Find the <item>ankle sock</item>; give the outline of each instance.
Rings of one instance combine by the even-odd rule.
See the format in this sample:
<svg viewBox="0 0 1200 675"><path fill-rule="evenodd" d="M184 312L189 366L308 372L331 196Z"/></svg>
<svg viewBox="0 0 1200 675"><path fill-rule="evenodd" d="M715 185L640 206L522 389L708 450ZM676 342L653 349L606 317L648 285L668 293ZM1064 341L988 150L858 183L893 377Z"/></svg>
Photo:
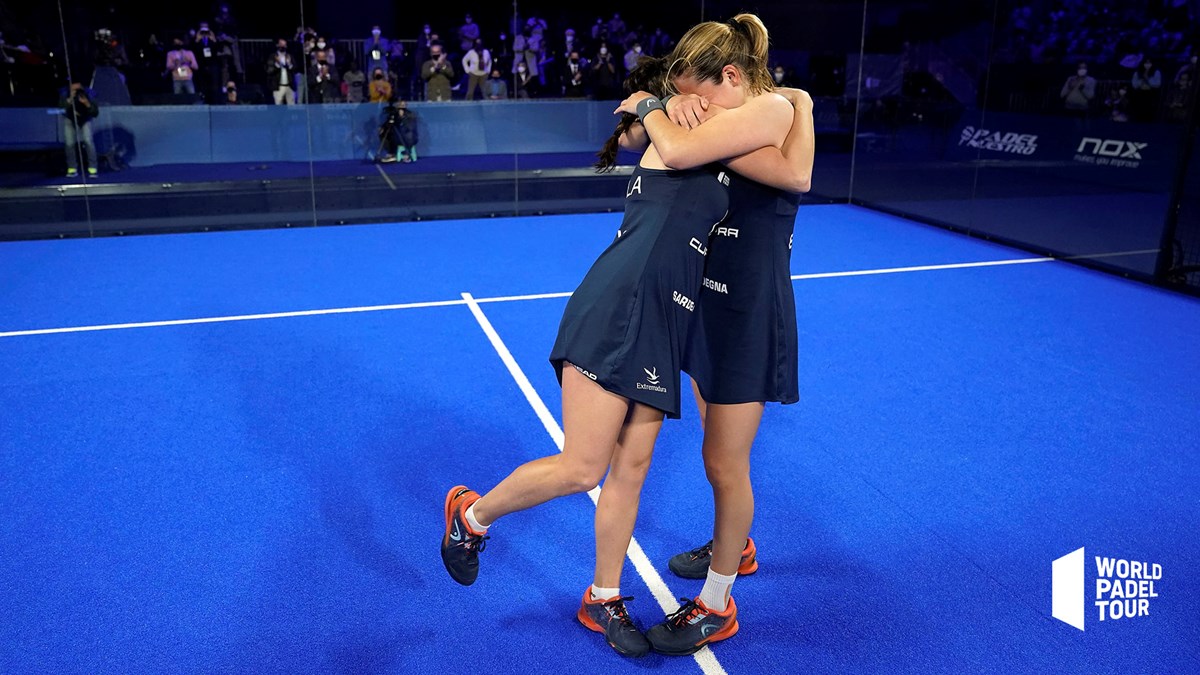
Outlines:
<svg viewBox="0 0 1200 675"><path fill-rule="evenodd" d="M717 612L724 612L728 605L728 598L733 584L737 576L736 572L732 575L725 575L717 573L710 568L704 585L699 597L706 607Z"/></svg>
<svg viewBox="0 0 1200 675"><path fill-rule="evenodd" d="M466 511L464 515L468 525L475 533L480 534L487 533L488 527L480 524L476 519L474 515L474 504L472 504Z"/></svg>

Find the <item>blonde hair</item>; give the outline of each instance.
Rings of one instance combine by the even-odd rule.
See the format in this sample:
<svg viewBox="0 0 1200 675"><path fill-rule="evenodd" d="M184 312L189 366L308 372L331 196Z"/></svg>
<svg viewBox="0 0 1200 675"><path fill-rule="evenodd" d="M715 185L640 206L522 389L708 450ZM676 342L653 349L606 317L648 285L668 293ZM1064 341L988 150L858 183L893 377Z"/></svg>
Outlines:
<svg viewBox="0 0 1200 675"><path fill-rule="evenodd" d="M668 59L670 63L669 78L689 75L698 81L722 82L722 69L727 65L733 65L741 71L747 88L753 95L775 90L773 80L767 67L769 39L768 30L756 14L742 13L725 23L710 21L696 25L682 37Z"/></svg>

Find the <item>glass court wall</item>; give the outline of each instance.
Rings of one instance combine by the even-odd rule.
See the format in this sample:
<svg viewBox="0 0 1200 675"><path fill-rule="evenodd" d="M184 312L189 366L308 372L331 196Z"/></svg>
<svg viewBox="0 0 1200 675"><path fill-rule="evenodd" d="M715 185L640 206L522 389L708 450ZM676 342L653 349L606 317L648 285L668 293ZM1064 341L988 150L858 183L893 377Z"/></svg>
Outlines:
<svg viewBox="0 0 1200 675"><path fill-rule="evenodd" d="M758 2L607 3L577 6L546 2L452 3L419 9L373 0L346 5L317 1L145 7L127 0L99 3L9 3L3 13L0 166L0 239L235 229L619 210L633 155L621 155L621 169L600 177L589 167L612 128L623 73L638 53L663 55L693 23L755 10L772 31L771 71L813 95L819 152L809 203L848 201L1163 283L1195 282L1196 213L1189 148L1194 141L1195 22L1189 3L1053 2L1039 0Z"/></svg>

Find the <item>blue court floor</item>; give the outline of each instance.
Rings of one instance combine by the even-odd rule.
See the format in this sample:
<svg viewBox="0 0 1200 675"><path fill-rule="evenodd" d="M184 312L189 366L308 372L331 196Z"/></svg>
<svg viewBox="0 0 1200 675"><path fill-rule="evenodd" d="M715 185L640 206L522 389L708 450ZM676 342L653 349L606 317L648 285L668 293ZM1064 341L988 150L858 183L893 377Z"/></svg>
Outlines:
<svg viewBox="0 0 1200 675"><path fill-rule="evenodd" d="M496 523L477 585L464 589L448 579L438 556L444 493L458 481L486 491L520 462L556 452L559 389L546 359L568 293L614 234L620 214L461 221L0 244L0 625L0 673L245 672L249 673L636 672L687 673L1200 672L1200 301L850 206L805 206L800 210L793 259L800 334L801 403L769 407L753 453L760 571L735 583L742 632L695 657L623 660L573 618L591 576L593 503L584 495L565 498ZM701 582L672 577L668 556L708 540L712 513L694 405L664 425L634 536L649 565L627 564L622 587L643 627L659 621L674 597L696 595ZM1096 555L1161 564L1148 616L1099 622L1093 605ZM1051 562L1082 547L1086 548L1085 632L1051 618Z"/></svg>

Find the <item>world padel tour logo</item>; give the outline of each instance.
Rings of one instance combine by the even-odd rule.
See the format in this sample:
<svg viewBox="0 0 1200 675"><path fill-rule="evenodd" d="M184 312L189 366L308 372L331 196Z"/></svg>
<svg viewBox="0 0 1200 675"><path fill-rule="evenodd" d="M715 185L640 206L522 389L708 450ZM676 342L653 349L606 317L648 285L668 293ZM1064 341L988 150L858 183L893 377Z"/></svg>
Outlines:
<svg viewBox="0 0 1200 675"><path fill-rule="evenodd" d="M1038 150L1038 136L1030 134L1020 134L1013 132L1004 132L985 129L977 129L972 126L968 126L961 132L960 144L972 148L1004 153L1031 156Z"/></svg>
<svg viewBox="0 0 1200 675"><path fill-rule="evenodd" d="M1085 616L1090 612L1101 622L1149 616L1151 601L1158 598L1156 583L1161 581L1163 572L1161 564L1098 556L1094 556L1095 566L1094 586L1090 587L1086 585L1087 567L1084 547L1053 561L1052 570L1052 616L1080 630L1085 630ZM1084 597L1088 589L1094 590L1094 596Z"/></svg>

